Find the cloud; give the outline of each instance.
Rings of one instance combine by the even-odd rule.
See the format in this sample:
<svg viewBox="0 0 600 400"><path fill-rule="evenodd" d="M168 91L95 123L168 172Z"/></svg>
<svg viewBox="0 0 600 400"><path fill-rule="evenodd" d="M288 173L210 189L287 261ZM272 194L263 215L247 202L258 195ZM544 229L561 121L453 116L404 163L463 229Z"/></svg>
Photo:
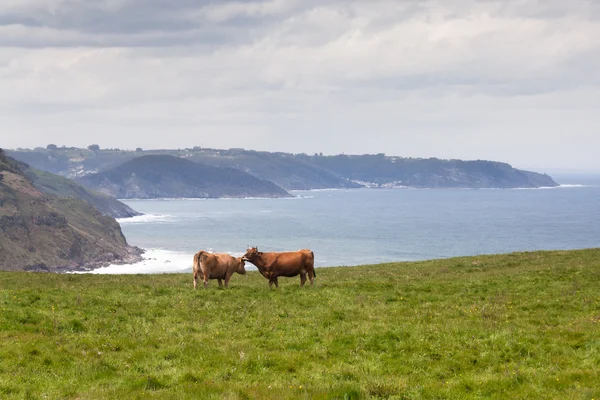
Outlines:
<svg viewBox="0 0 600 400"><path fill-rule="evenodd" d="M600 3L590 1L410 0L406 1L278 0L216 1L166 0L5 0L0 7L0 123L16 132L27 132L12 141L16 146L39 145L46 132L68 141L92 142L91 134L102 135L116 147L136 147L142 140L162 148L170 143L164 139L166 133L182 147L200 135L203 141L217 147L241 147L240 143L253 144L255 148L332 152L371 151L420 152L422 156L434 155L469 158L493 157L511 162L513 141L524 138L527 143L541 143L544 135L556 137L568 125L557 116L576 116L588 123L576 125L586 133L597 132L598 120L590 106L600 91ZM481 131L503 136L495 146L504 151L491 151ZM427 146L437 139L441 146L427 154ZM367 134L372 145L356 145ZM581 137L587 148L600 143ZM578 156L571 161L591 163ZM553 161L540 155L540 163ZM513 159L522 163L524 154ZM498 127L515 133L502 133ZM453 148L455 153L439 150Z"/></svg>

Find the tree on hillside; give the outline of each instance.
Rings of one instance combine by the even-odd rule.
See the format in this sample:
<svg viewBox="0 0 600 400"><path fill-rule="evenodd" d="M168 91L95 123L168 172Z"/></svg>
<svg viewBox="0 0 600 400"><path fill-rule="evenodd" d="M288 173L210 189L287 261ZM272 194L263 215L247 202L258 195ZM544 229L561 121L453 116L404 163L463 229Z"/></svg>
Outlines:
<svg viewBox="0 0 600 400"><path fill-rule="evenodd" d="M57 150L57 145L53 144L48 144L46 147L47 150Z"/></svg>
<svg viewBox="0 0 600 400"><path fill-rule="evenodd" d="M136 152L141 152L144 150L142 148L138 147L137 149L136 147Z"/></svg>
<svg viewBox="0 0 600 400"><path fill-rule="evenodd" d="M99 151L100 149L99 145L95 144L92 144L87 147L88 150L95 152Z"/></svg>

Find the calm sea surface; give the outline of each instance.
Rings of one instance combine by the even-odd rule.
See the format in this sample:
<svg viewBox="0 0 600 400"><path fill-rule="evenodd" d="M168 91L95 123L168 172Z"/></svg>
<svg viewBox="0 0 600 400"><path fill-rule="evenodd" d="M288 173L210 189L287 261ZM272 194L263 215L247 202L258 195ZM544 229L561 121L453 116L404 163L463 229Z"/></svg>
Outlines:
<svg viewBox="0 0 600 400"><path fill-rule="evenodd" d="M311 191L292 192L298 197L286 199L126 200L127 204L146 215L139 217L119 220L129 243L147 249L146 260L139 264L101 268L98 273L181 272L190 270L193 253L202 249L241 255L249 244L263 251L280 251L310 248L315 252L315 266L347 266L405 260L419 260L457 256L537 250L600 247L600 180L571 178L564 187L528 190L372 189Z"/></svg>

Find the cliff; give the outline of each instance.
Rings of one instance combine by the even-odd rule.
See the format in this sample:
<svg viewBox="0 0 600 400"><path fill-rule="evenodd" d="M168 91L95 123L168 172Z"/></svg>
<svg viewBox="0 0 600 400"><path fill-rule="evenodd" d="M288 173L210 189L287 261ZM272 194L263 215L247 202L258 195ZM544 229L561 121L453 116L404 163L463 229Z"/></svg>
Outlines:
<svg viewBox="0 0 600 400"><path fill-rule="evenodd" d="M24 270L57 271L72 270L118 262L134 262L140 260L141 250L128 245L119 225L114 218L102 214L83 200L46 194L37 189L15 160L5 156L0 148L0 270Z"/></svg>

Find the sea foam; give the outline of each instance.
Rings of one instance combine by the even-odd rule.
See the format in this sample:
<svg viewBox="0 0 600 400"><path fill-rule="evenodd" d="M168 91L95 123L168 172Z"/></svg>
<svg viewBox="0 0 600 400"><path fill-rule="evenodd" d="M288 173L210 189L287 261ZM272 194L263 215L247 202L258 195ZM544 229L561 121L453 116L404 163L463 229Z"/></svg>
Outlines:
<svg viewBox="0 0 600 400"><path fill-rule="evenodd" d="M143 215L126 218L118 218L117 221L120 225L127 224L133 224L154 223L160 223L172 221L173 217L169 215L155 214L145 214Z"/></svg>
<svg viewBox="0 0 600 400"><path fill-rule="evenodd" d="M590 185L578 184L562 184L558 187L563 188L579 188L590 187L594 187Z"/></svg>
<svg viewBox="0 0 600 400"><path fill-rule="evenodd" d="M112 264L106 267L102 267L89 272L95 274L141 274L164 273L169 273L184 272L192 268L193 253L178 252L161 249L148 249L143 255L143 260L137 263L131 264Z"/></svg>
<svg viewBox="0 0 600 400"><path fill-rule="evenodd" d="M558 186L544 186L533 188L513 188L513 190L554 190L559 189L578 188L583 188L594 187L590 185L578 184L561 184Z"/></svg>
<svg viewBox="0 0 600 400"><path fill-rule="evenodd" d="M88 272L94 274L145 274L168 273L184 273L192 271L194 253L179 252L161 249L148 249L143 255L143 260L137 263L129 264L112 264L106 267L102 267ZM226 252L235 257L241 257L243 252ZM248 270L255 270L255 268L251 263L246 263L245 268ZM213 253L213 249L207 249L207 251Z"/></svg>

